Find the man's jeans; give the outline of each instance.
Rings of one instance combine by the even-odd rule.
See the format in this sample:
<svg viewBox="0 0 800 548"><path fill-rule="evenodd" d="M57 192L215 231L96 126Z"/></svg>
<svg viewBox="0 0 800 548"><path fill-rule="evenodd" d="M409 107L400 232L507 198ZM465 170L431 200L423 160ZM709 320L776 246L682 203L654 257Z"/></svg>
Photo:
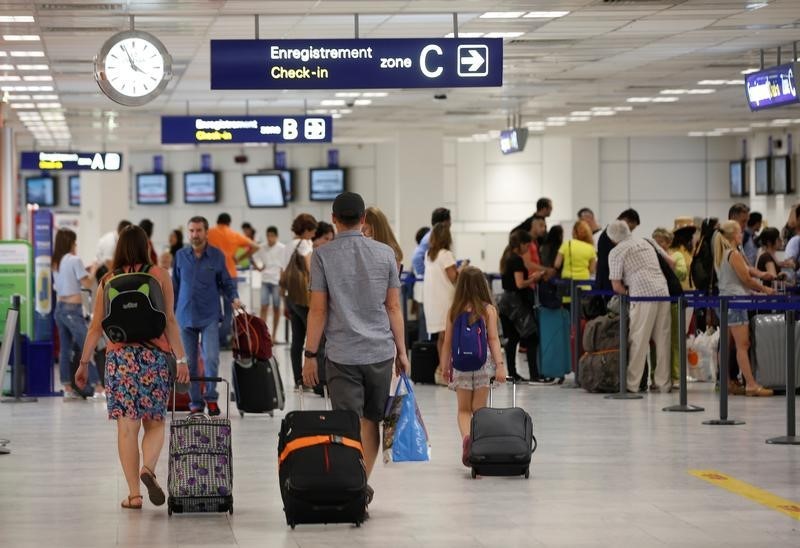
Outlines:
<svg viewBox="0 0 800 548"><path fill-rule="evenodd" d="M185 351L191 376L198 376L198 339L202 345L202 355L204 362L204 377L218 377L219 363L219 326L215 321L210 324L202 328L181 327L181 338ZM205 406L201 392L201 384L193 381L190 388L191 408L196 409L203 409ZM216 383L205 382L205 400L209 402L216 402L218 398Z"/></svg>

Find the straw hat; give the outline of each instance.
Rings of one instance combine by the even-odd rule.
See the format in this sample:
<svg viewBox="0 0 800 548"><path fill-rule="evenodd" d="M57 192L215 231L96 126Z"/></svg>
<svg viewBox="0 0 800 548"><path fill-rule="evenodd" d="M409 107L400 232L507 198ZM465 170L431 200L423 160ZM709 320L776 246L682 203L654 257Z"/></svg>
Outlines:
<svg viewBox="0 0 800 548"><path fill-rule="evenodd" d="M674 221L674 227L672 231L674 235L674 233L680 230L686 229L690 229L693 233L697 228L692 217L677 217Z"/></svg>

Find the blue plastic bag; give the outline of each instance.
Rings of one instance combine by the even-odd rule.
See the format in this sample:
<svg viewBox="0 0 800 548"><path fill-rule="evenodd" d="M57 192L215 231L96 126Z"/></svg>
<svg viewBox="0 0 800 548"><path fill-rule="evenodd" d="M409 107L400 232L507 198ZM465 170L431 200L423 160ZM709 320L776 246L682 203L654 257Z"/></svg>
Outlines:
<svg viewBox="0 0 800 548"><path fill-rule="evenodd" d="M428 435L410 382L405 374L401 375L394 394L388 401L384 420L383 441L383 454L385 463L392 462L430 461L430 447Z"/></svg>

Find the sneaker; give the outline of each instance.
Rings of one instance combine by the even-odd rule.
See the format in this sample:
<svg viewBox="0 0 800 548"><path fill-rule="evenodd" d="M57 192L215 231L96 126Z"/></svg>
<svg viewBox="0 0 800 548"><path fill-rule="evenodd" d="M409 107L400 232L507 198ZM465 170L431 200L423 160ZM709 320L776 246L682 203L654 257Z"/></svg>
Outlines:
<svg viewBox="0 0 800 548"><path fill-rule="evenodd" d="M80 395L79 395L75 392L71 390L64 390L63 399L65 401L70 401L82 399Z"/></svg>
<svg viewBox="0 0 800 548"><path fill-rule="evenodd" d="M470 436L464 436L462 443L462 464L467 467L470 467L470 462L469 460L471 444Z"/></svg>
<svg viewBox="0 0 800 548"><path fill-rule="evenodd" d="M221 412L217 402L208 402L207 404L209 416L213 417L214 416L219 416Z"/></svg>
<svg viewBox="0 0 800 548"><path fill-rule="evenodd" d="M102 402L106 402L107 401L107 397L105 393L103 392L95 392L92 397L91 396L92 401L100 403Z"/></svg>

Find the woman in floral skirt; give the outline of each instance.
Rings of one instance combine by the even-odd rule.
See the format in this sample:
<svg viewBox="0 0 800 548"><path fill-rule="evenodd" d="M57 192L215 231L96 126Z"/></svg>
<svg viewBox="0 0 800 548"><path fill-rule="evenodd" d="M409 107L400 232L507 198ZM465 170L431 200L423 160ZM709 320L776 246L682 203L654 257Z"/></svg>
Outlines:
<svg viewBox="0 0 800 548"><path fill-rule="evenodd" d="M170 352L178 356L176 382L188 383L189 373L177 323L173 311L174 291L167 271L152 265L148 273L156 278L163 292L167 327L161 336L145 344L108 342L106 356L106 386L108 417L117 421L119 457L130 492L120 505L127 509L139 509L143 506L139 480L146 486L151 502L157 506L165 503L165 495L156 479L155 470L165 436L165 417L171 381L167 359ZM93 318L89 328L76 376L76 385L83 387L88 379L88 364L98 340L103 334L101 322L105 315L103 298L105 285L116 273L137 271L150 264L148 238L140 227L130 226L120 233L113 261L112 271L102 280L95 300ZM140 451L138 439L141 426L144 430Z"/></svg>

